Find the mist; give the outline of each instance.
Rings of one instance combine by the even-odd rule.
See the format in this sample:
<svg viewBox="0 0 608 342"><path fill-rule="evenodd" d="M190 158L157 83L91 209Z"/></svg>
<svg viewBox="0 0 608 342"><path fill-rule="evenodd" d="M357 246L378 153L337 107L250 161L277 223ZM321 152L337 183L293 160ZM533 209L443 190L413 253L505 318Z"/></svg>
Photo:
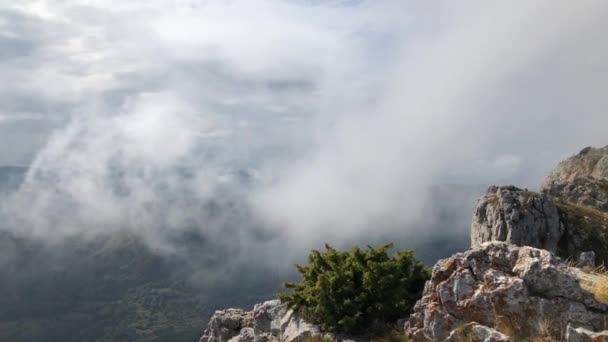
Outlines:
<svg viewBox="0 0 608 342"><path fill-rule="evenodd" d="M477 191L488 185L510 183L536 189L556 162L588 145L604 146L608 122L606 88L608 49L604 43L608 5L603 1L537 1L514 6L477 1L420 3L411 1L132 1L119 4L92 0L38 1L1 5L0 19L0 68L7 81L0 88L0 165L25 165L29 169L19 188L1 197L2 228L56 244L70 237L88 238L125 231L143 238L148 245L168 253L180 252L179 233L196 231L232 256L227 262L253 260L286 266L323 242L341 245L398 240L401 247L421 249L441 237L468 240L468 225ZM448 219L437 216L445 208L451 214ZM464 191L445 194L446 186Z"/></svg>

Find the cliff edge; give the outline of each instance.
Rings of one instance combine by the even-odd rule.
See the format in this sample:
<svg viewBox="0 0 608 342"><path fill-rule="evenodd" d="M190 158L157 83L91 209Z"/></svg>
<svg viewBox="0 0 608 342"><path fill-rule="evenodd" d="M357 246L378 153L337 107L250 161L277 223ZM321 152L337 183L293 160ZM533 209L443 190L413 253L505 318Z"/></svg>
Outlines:
<svg viewBox="0 0 608 342"><path fill-rule="evenodd" d="M504 241L523 246L530 246L545 249L555 253L564 258L578 259L583 252L592 251L596 254L595 263L599 265L608 265L608 146L603 148L585 148L579 153L559 163L544 182L539 193L511 186L492 186L479 201L474 211L471 228L471 245L475 246L488 241Z"/></svg>

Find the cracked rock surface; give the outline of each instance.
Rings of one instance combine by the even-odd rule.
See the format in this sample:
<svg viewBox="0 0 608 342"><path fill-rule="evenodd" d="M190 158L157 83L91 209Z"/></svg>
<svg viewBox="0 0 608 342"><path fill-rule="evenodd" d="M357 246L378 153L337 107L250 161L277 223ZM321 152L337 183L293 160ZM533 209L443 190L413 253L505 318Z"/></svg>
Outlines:
<svg viewBox="0 0 608 342"><path fill-rule="evenodd" d="M314 336L321 338L325 337L335 341L348 341L357 342L355 340L321 332L318 326L309 323L300 318L294 311L289 309L278 300L273 300L255 305L253 311L246 311L239 309L230 309L217 311L211 319L208 326L199 342L304 342Z"/></svg>
<svg viewBox="0 0 608 342"><path fill-rule="evenodd" d="M491 186L484 197L480 199L474 211L471 227L471 245L475 246L488 241L504 241L519 245L525 245L545 249L551 251L556 251L560 240L564 233L565 227L560 221L558 210L552 201L547 195L532 192L512 186Z"/></svg>
<svg viewBox="0 0 608 342"><path fill-rule="evenodd" d="M548 251L531 247L520 247L504 242L488 242L438 262L433 269L432 278L427 284L422 298L416 305L413 313L405 324L405 330L413 341L453 341L455 336L462 335L462 327L474 322L476 327L468 337L474 341L500 341L506 335L530 338L548 333L557 340L565 335L568 324L574 329L582 328L593 333L608 329L608 305L601 303L580 286L577 276L560 259Z"/></svg>

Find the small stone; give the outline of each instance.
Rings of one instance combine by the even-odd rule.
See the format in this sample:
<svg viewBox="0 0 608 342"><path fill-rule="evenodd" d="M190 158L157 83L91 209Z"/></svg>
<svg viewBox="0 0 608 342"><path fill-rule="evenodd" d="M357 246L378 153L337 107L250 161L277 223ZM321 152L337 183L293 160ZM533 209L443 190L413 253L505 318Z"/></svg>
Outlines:
<svg viewBox="0 0 608 342"><path fill-rule="evenodd" d="M567 342L608 342L608 331L596 332L591 331L581 327L574 329L570 323L567 327L567 330L565 338Z"/></svg>
<svg viewBox="0 0 608 342"><path fill-rule="evenodd" d="M588 252L582 252L579 256L576 266L576 267L580 268L589 267L595 267L595 252L591 251L586 251Z"/></svg>

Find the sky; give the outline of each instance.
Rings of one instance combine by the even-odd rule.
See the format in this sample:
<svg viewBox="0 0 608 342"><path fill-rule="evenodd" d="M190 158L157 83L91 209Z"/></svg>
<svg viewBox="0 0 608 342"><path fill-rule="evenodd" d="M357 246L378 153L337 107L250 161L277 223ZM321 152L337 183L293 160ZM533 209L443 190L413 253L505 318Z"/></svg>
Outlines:
<svg viewBox="0 0 608 342"><path fill-rule="evenodd" d="M9 227L25 234L55 239L76 235L87 236L124 229L139 233L154 245L165 245L166 234L194 227L222 242L228 238L246 245L253 236L276 235L275 246L298 246L387 234L420 235L419 226L433 221L434 188L448 183L469 186L510 183L535 189L558 161L589 145L605 146L608 123L606 18L608 3L602 0L505 2L467 1L309 0L139 0L121 1L81 0L0 0L0 140L0 164L30 167L21 189L3 198L0 213Z"/></svg>

